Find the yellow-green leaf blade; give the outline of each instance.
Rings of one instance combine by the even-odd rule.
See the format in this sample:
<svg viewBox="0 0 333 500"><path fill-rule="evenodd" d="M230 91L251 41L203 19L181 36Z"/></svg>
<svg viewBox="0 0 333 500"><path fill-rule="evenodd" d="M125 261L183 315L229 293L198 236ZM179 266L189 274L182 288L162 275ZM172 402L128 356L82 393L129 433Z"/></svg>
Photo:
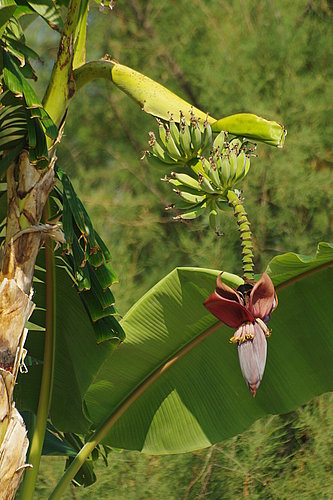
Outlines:
<svg viewBox="0 0 333 500"><path fill-rule="evenodd" d="M270 121L256 115L248 113L241 113L228 116L216 121L211 125L213 132L227 131L232 134L239 136L243 136L253 140L263 142L270 145L282 148L284 144L287 132L284 126L274 121Z"/></svg>

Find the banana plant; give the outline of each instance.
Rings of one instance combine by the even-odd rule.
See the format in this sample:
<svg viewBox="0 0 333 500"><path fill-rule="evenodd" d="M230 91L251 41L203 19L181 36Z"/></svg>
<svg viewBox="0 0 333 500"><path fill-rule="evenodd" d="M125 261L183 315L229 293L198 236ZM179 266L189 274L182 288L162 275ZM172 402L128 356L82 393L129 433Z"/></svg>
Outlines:
<svg viewBox="0 0 333 500"><path fill-rule="evenodd" d="M330 320L329 283L333 254L331 245L322 243L314 259L288 254L276 258L268 265L267 273L278 290L280 303L273 320L272 357L261 392L253 403L245 389L235 365L235 350L225 348L225 327L201 305L213 291L218 271L180 267L162 280L119 321L111 287L117 279L110 261L111 255L102 238L96 231L68 176L57 162L56 147L61 140L70 102L92 80L102 78L111 82L137 102L145 112L161 120L163 130L176 134L188 153L186 160L197 160L202 153L201 140L206 134L229 134L237 141L259 141L275 147L283 147L286 131L282 125L247 112L217 119L187 102L150 78L106 56L102 60L86 62L87 0L54 1L50 0L4 0L0 14L0 69L1 83L0 106L0 173L3 179L0 206L3 254L0 279L0 456L1 498L14 498L23 477L22 499L33 498L43 444L51 442L50 433L68 458L66 471L51 497L59 498L71 480L88 485L95 479L87 459L97 450L103 455L109 446L140 450L151 453L175 453L204 447L241 431L263 414L288 411L330 388L325 369L332 346L325 324ZM43 99L39 100L30 81L37 78L30 60L39 56L26 43L22 20L38 16L60 35L59 48ZM221 162L219 178L215 169L194 166L189 179L177 173L171 178L182 185L190 183L186 192L190 195L197 175L200 194L211 203L213 194L232 205L241 225L240 199L223 175L229 164ZM238 182L248 173L247 158L238 149L233 179ZM253 278L252 247L245 243L243 261L244 278ZM172 165L183 162L177 145L168 140L168 154ZM224 272L221 279L226 285L238 288L245 279ZM322 357L321 369L314 374L307 367L314 355ZM242 226L243 242L247 241L248 226ZM317 297L316 307L303 307ZM211 180L219 192L210 192ZM23 416L29 427L30 445Z"/></svg>

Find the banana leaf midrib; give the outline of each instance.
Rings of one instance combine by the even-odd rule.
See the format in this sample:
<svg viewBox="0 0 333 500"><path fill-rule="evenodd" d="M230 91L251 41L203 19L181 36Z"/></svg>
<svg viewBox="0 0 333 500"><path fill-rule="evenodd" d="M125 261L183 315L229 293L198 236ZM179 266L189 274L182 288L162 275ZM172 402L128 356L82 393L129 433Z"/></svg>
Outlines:
<svg viewBox="0 0 333 500"><path fill-rule="evenodd" d="M118 403L111 414L107 418L100 428L102 428L112 419L112 424L108 426L112 427L123 414L144 392L150 386L161 376L179 360L204 340L223 324L219 321L216 321L213 325L182 346L171 354L168 359L149 372L137 385L137 386Z"/></svg>
<svg viewBox="0 0 333 500"><path fill-rule="evenodd" d="M311 269L304 272L279 284L275 286L276 290L279 290L291 285L313 274L314 273L319 272L327 267L333 266L333 259L331 260Z"/></svg>

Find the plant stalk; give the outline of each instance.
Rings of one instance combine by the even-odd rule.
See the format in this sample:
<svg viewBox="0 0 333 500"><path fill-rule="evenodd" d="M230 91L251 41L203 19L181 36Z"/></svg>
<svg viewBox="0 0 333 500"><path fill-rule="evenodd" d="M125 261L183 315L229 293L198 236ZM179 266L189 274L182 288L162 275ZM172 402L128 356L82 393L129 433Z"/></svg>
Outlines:
<svg viewBox="0 0 333 500"><path fill-rule="evenodd" d="M67 16L61 38L56 62L55 62L50 80L43 101L43 106L57 126L59 126L65 113L69 99L75 94L75 85L73 77L74 40L75 31L77 30L80 19L79 15L81 0L70 0L67 13Z"/></svg>
<svg viewBox="0 0 333 500"><path fill-rule="evenodd" d="M46 323L43 366L41 384L38 407L34 430L30 448L28 463L33 467L26 470L22 489L21 498L25 500L31 500L33 496L37 479L48 417L52 394L54 365L55 347L55 314L56 310L55 295L55 266L52 240L49 239L45 245L46 286ZM44 219L46 222L49 218L49 200L44 208Z"/></svg>
<svg viewBox="0 0 333 500"><path fill-rule="evenodd" d="M100 78L112 81L112 69L114 66L114 62L112 61L101 59L103 60L91 61L81 66L74 70L73 75L75 82L75 87L76 91L80 90L84 86L91 81Z"/></svg>
<svg viewBox="0 0 333 500"><path fill-rule="evenodd" d="M28 331L25 325L34 309L34 305L31 299L31 288L37 254L46 235L39 227L45 203L54 184L54 170L53 165L43 171L37 170L30 164L28 151L22 150L16 164L12 164L7 171L7 190L8 206L6 230L6 238L0 278L1 304L9 304L10 315L6 306L0 310L0 344L2 348L0 352L0 402L1 410L0 435L2 439L0 446L0 497L8 499L14 498L20 484L23 472L28 467L25 463L29 443L26 434L26 429L22 418L16 409L13 399L14 388L18 372L25 354L24 344Z"/></svg>
<svg viewBox="0 0 333 500"><path fill-rule="evenodd" d="M254 276L254 271L253 273L254 265L253 260L254 256L253 251L252 235L250 227L251 226L247 216L247 214L240 198L234 191L229 190L227 195L230 207L232 205L239 229L241 242L242 252L242 263L243 275L244 279L249 280L253 280Z"/></svg>

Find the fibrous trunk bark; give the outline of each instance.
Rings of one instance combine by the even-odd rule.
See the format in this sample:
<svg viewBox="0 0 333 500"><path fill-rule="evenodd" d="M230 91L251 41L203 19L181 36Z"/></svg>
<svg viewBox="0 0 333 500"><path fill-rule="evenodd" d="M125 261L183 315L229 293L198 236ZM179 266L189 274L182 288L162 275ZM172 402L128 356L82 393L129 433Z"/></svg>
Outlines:
<svg viewBox="0 0 333 500"><path fill-rule="evenodd" d="M40 223L44 206L54 185L54 175L53 162L45 170L38 170L30 164L28 151L22 151L16 164L12 164L7 171L7 189L8 199L6 237L0 276L0 500L13 499L20 484L24 470L29 465L25 463L29 443L23 419L15 407L13 393L18 371L24 364L25 350L24 345L28 330L24 327L34 308L32 300L32 282L36 258L45 237L49 233L57 239L58 227Z"/></svg>

